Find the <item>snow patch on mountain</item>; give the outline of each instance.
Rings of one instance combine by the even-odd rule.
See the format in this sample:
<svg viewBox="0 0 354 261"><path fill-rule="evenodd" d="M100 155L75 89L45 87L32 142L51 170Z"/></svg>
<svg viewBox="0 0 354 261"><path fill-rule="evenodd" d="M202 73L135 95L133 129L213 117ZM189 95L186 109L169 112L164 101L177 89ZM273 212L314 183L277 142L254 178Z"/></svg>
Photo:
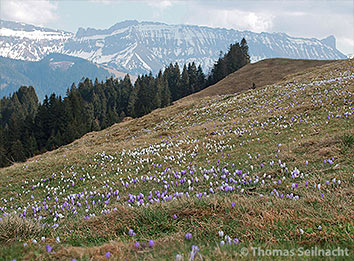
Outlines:
<svg viewBox="0 0 354 261"><path fill-rule="evenodd" d="M38 61L45 56L54 52L63 52L64 44L68 39L73 37L72 33L29 25L24 23L20 23L0 20L0 56L14 59L30 61Z"/></svg>
<svg viewBox="0 0 354 261"><path fill-rule="evenodd" d="M22 31L14 30L6 28L0 28L0 35L4 37L26 38L28 39L35 40L58 40L67 39L71 37L71 34L70 34L63 32L54 32L56 31L51 32L47 32L38 30L27 32L29 31Z"/></svg>

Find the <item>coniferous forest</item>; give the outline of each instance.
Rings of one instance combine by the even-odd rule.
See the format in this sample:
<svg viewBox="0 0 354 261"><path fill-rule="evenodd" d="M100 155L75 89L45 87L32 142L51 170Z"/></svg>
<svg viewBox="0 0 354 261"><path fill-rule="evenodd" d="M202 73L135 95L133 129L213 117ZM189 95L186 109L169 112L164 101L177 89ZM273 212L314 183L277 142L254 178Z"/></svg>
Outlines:
<svg viewBox="0 0 354 261"><path fill-rule="evenodd" d="M69 143L91 131L97 131L108 127L115 123L122 121L126 116L135 117L140 117L157 108L162 108L168 106L174 101L199 91L219 81L229 74L239 69L250 62L246 40L242 39L240 43L231 44L226 55L221 55L208 76L204 74L201 67L191 63L180 68L177 63L171 64L155 76L151 74L139 76L133 85L128 75L122 80L109 78L104 82L93 81L87 78L82 80L77 86L73 84L64 98L53 93L50 97L46 96L43 102L39 102L35 90L32 86L28 87L23 86L9 97L5 97L0 100L0 167L8 166L15 162L24 161L28 158L33 156Z"/></svg>

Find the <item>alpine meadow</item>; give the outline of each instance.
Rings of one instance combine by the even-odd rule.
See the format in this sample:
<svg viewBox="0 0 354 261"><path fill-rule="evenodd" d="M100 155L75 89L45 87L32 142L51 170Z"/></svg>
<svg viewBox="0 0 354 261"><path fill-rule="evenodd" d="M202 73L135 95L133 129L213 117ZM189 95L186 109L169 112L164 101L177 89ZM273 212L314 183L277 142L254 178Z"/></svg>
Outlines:
<svg viewBox="0 0 354 261"><path fill-rule="evenodd" d="M162 23L129 21L119 23L107 29L80 28L76 34L22 23L19 19L2 20L3 27L0 31L0 90L9 95L0 98L0 260L291 260L353 260L354 251L354 60L337 51L334 35L323 39L291 37L283 33L252 33L252 27L244 30L206 27L196 8L194 19L200 19L201 26L188 25L193 18L186 18L186 25L173 26ZM287 10L295 29L297 17L308 17L301 13L292 14L290 8L299 4L286 0L277 8L271 3L260 14L258 7L266 1L253 1L247 6L245 1L237 1L239 8L229 1L220 1L218 8L209 0L201 7L199 1L105 1L81 1L67 3L45 0L31 3L35 5L49 5L64 26L63 11L68 3L83 9L95 6L98 13L107 8L132 8L131 19L142 19L134 8L138 5L151 15L162 20L174 8L177 17L185 6L216 11L226 8L234 15L252 14L264 19L267 10ZM273 27L279 26L276 14L271 13ZM209 50L220 46L218 58ZM13 0L17 7L26 6L24 2ZM11 1L0 0L6 10ZM11 19L10 15L1 12L1 19ZM225 21L232 20L225 10ZM317 1L319 8L325 6L324 2ZM100 17L92 17L92 25ZM287 57L286 53L302 57ZM220 39L228 44L223 48Z"/></svg>

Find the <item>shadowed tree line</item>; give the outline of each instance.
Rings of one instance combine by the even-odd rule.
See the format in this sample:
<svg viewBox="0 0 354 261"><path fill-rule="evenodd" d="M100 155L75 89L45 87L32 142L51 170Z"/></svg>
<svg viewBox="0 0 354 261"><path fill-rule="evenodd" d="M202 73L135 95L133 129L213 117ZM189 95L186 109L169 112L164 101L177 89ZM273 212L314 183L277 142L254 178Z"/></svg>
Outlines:
<svg viewBox="0 0 354 261"><path fill-rule="evenodd" d="M125 116L140 117L149 113L154 109L168 106L174 101L199 91L215 83L250 62L247 43L243 38L241 42L230 46L229 51L216 62L207 78L201 68L196 66L194 62L183 66L182 71L177 63L171 64L155 76L151 74L139 76L133 85L128 75L121 80L109 78L104 82L93 81L87 78L82 80L77 86L73 85L67 91L67 96L63 98L53 93L50 97L46 96L43 102L39 103L34 87L27 87L23 86L11 96L2 98L0 102L0 167L8 166L15 162L24 161L28 158L33 156L69 143L91 131L97 131L108 127L115 123L120 122Z"/></svg>

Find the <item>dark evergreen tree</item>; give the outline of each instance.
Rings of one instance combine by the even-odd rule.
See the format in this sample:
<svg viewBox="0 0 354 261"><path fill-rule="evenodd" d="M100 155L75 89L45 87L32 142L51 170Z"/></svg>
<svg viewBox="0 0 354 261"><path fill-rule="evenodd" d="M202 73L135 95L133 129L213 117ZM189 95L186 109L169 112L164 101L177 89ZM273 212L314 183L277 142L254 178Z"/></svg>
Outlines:
<svg viewBox="0 0 354 261"><path fill-rule="evenodd" d="M10 148L8 153L8 157L11 162L21 162L26 160L26 156L25 155L23 146L20 140L16 140L10 143Z"/></svg>
<svg viewBox="0 0 354 261"><path fill-rule="evenodd" d="M138 94L140 91L140 82L139 78L140 78L139 76L134 85L134 87L129 98L128 107L128 115L132 117L138 117L137 110L136 108L138 99Z"/></svg>
<svg viewBox="0 0 354 261"><path fill-rule="evenodd" d="M33 114L28 114L22 124L21 131L22 134L20 138L21 138L21 142L23 145L26 158L32 157L37 152L38 148L38 147L34 134L34 130L35 128L34 123Z"/></svg>
<svg viewBox="0 0 354 261"><path fill-rule="evenodd" d="M193 93L197 91L197 68L194 62L192 64L188 64L188 70L189 82L188 95Z"/></svg>
<svg viewBox="0 0 354 261"><path fill-rule="evenodd" d="M250 62L250 58L248 54L248 48L246 40L243 38L240 43L231 44L228 52L224 56L221 52L218 60L215 64L208 78L207 82L207 86L214 84L222 79L227 76L227 75L236 71Z"/></svg>
<svg viewBox="0 0 354 261"><path fill-rule="evenodd" d="M206 82L205 75L202 70L201 65L199 65L196 73L196 84L195 91L197 92L205 88Z"/></svg>
<svg viewBox="0 0 354 261"><path fill-rule="evenodd" d="M241 41L240 45L242 54L243 54L242 59L243 57L242 66L243 66L250 63L249 48L247 42L245 38L244 37Z"/></svg>
<svg viewBox="0 0 354 261"><path fill-rule="evenodd" d="M180 80L178 84L178 99L186 96L190 94L191 93L190 86L189 75L186 64L184 65L182 73Z"/></svg>
<svg viewBox="0 0 354 261"><path fill-rule="evenodd" d="M4 167L9 165L10 163L10 162L7 157L6 152L6 151L3 145L0 145L0 167Z"/></svg>
<svg viewBox="0 0 354 261"><path fill-rule="evenodd" d="M42 104L38 107L38 111L36 116L35 119L35 136L37 143L39 151L44 151L47 141L50 137L51 131L48 127L49 126L51 121L49 113L49 100L48 96L45 96L45 98Z"/></svg>
<svg viewBox="0 0 354 261"><path fill-rule="evenodd" d="M128 106L129 98L133 89L133 86L130 79L129 75L127 74L122 81L121 80L118 86L118 95L117 108L117 112L120 116L122 112L126 115L128 114Z"/></svg>
<svg viewBox="0 0 354 261"><path fill-rule="evenodd" d="M5 136L1 127L0 129L0 167L8 166L10 163L8 159L6 153L7 155L5 148L6 141L5 140Z"/></svg>
<svg viewBox="0 0 354 261"><path fill-rule="evenodd" d="M177 63L176 62L174 66L172 63L165 69L164 73L164 77L166 77L168 84L169 89L171 94L171 98L173 102L174 101L180 98L181 96L180 92L178 88L179 87L180 75L180 71L179 67Z"/></svg>
<svg viewBox="0 0 354 261"><path fill-rule="evenodd" d="M161 96L160 101L161 99L161 106L159 107L166 107L170 105L171 103L171 93L168 84L167 78L160 72L158 79L158 83L161 89Z"/></svg>

